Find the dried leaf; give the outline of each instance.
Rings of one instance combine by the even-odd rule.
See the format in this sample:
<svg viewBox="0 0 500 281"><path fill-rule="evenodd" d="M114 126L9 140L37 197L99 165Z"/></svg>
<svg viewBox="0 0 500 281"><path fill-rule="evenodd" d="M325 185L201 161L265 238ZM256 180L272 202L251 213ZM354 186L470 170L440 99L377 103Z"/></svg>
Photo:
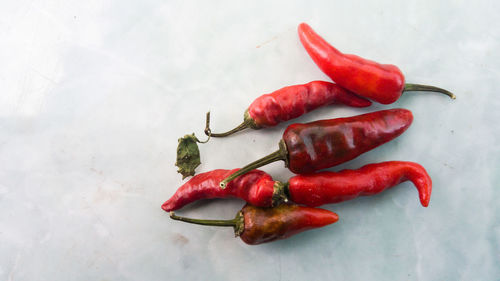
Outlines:
<svg viewBox="0 0 500 281"><path fill-rule="evenodd" d="M177 160L175 165L179 168L177 172L182 174L184 180L187 176L192 176L195 174L195 170L201 163L200 158L200 154L199 149L197 144L198 140L193 133L192 135L186 135L178 140L177 155Z"/></svg>

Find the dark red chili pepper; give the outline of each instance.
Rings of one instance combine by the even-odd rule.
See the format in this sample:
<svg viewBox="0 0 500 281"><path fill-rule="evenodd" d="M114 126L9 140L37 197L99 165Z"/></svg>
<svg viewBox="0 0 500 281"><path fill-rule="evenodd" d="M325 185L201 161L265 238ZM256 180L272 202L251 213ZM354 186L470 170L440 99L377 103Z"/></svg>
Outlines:
<svg viewBox="0 0 500 281"><path fill-rule="evenodd" d="M350 160L395 138L401 134L411 125L413 118L411 111L404 109L389 109L351 117L317 121L305 124L292 124L285 131L282 139L279 143L279 150L269 155L247 165L220 182L222 189L229 182L239 176L264 165L280 160L285 161L285 165L294 173L298 174L309 173L326 168L332 167Z"/></svg>
<svg viewBox="0 0 500 281"><path fill-rule="evenodd" d="M254 245L269 242L280 239L284 239L309 229L318 228L334 223L338 221L338 215L328 210L292 205L283 204L274 208L262 208L249 205L245 205L233 220L204 220L194 219L177 216L171 211L170 216L173 219L196 224L216 226L230 226L234 228L235 235L240 237L247 244Z"/></svg>
<svg viewBox="0 0 500 281"><path fill-rule="evenodd" d="M370 164L356 170L343 170L339 172L324 172L313 174L293 176L289 181L287 190L290 200L296 203L313 207L331 203L336 203L353 199L360 196L370 196L381 192L402 182L409 180L416 186L422 206L427 207L429 203L432 189L432 182L430 177L422 166L412 162L391 161L374 164Z"/></svg>
<svg viewBox="0 0 500 281"><path fill-rule="evenodd" d="M276 206L283 202L289 201L311 207L315 207L325 204L336 203L353 199L360 196L370 196L381 192L402 182L410 180L417 188L422 206L427 207L429 203L432 190L432 180L422 166L414 162L390 161L374 164L370 164L356 170L344 170L337 172L324 172L294 176L285 184L274 180L266 173L258 170L254 170L231 181L225 190L219 188L219 181L236 170L216 170L195 176L189 181L178 189L174 195L161 206L166 211L171 211L179 209L185 205L200 199L238 197L249 203L263 207Z"/></svg>
<svg viewBox="0 0 500 281"><path fill-rule="evenodd" d="M430 91L443 93L455 99L455 95L444 89L426 85L412 84L405 84L405 80L404 76L397 66L388 64L380 64L371 60L367 60L355 55L345 54L340 52L321 37L306 23L301 23L298 28L298 32L300 40L312 59L324 73L341 86L357 94L383 104L389 104L395 102L401 95L405 91Z"/></svg>
<svg viewBox="0 0 500 281"><path fill-rule="evenodd" d="M366 107L371 105L371 102L354 94L335 84L323 81L315 81L305 84L285 87L269 94L265 94L256 99L248 108L245 112L244 117L244 121L237 127L225 133L212 133L209 127L209 114L207 114L207 124L204 132L211 137L224 137L247 128L257 129L275 126L281 122L293 119L322 106L339 103L354 107Z"/></svg>

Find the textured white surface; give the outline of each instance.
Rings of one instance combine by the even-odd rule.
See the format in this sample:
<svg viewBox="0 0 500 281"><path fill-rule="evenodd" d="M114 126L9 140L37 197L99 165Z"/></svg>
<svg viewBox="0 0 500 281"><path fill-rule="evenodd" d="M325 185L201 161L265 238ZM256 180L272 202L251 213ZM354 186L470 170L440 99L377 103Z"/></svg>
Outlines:
<svg viewBox="0 0 500 281"><path fill-rule="evenodd" d="M235 1L19 1L3 1L0 13L0 251L0 280L301 280L315 277L332 280L500 280L500 186L500 138L498 84L500 73L498 1L319 1L313 4L308 1L248 1L240 4ZM177 138L190 132L202 137L205 111L212 110L212 130L226 130L241 122L244 109L259 95L289 85L327 78L307 56L296 36L296 26L304 20L341 51L400 66L409 82L430 84L447 88L458 94L455 102L437 93L407 93L395 104L358 110L342 106L323 108L294 121L299 122L353 115L385 108L405 107L413 111L415 119L409 130L396 140L335 169L356 168L368 163L389 160L417 161L427 168L435 184L429 208L420 207L415 189L409 182L375 196L324 207L341 215L337 224L270 244L250 247L234 237L230 229L205 228L172 221L159 207L183 183L174 166ZM272 129L246 132L224 140L216 139L201 147L203 164L196 171L238 167L275 150L282 132L290 122ZM237 200L215 200L193 204L178 213L188 217L231 218L244 203ZM276 179L285 180L292 175L278 162L263 168Z"/></svg>

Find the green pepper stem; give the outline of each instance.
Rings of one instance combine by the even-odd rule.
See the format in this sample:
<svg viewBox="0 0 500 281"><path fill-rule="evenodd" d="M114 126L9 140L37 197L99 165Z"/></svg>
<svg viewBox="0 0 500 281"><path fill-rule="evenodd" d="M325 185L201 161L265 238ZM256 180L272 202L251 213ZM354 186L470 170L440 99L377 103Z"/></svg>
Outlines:
<svg viewBox="0 0 500 281"><path fill-rule="evenodd" d="M250 117L247 110L244 115L244 121L239 125L231 130L228 131L223 133L212 133L210 127L210 112L207 112L206 117L206 124L205 129L204 131L207 136L212 137L225 137L248 128L258 129L260 127L256 125L256 124L254 120Z"/></svg>
<svg viewBox="0 0 500 281"><path fill-rule="evenodd" d="M208 140L202 141L200 141L194 134L193 132L193 136L196 142L201 143L203 144L208 142L209 141L211 136L209 135L207 139Z"/></svg>
<svg viewBox="0 0 500 281"><path fill-rule="evenodd" d="M418 91L437 92L442 93L449 96L452 99L456 99L456 96L452 93L447 90L437 87L428 85L414 84L405 84L405 86L403 90L403 92L408 91Z"/></svg>
<svg viewBox="0 0 500 281"><path fill-rule="evenodd" d="M205 134L210 137L225 137L231 135L235 133L243 130L249 127L248 126L246 123L247 122L242 122L241 124L234 128L226 132L222 133L212 133L210 128L207 126L205 129Z"/></svg>
<svg viewBox="0 0 500 281"><path fill-rule="evenodd" d="M235 218L231 220L212 220L196 219L178 216L173 212L170 212L170 218L176 220L195 224L213 226L225 226L236 227L236 226L238 222L238 217Z"/></svg>
<svg viewBox="0 0 500 281"><path fill-rule="evenodd" d="M282 139L279 144L279 149L276 151L266 156L247 165L237 171L224 179L219 184L222 189L225 189L228 183L238 177L250 171L270 163L281 160L285 161L287 167L288 165L288 154L286 146Z"/></svg>

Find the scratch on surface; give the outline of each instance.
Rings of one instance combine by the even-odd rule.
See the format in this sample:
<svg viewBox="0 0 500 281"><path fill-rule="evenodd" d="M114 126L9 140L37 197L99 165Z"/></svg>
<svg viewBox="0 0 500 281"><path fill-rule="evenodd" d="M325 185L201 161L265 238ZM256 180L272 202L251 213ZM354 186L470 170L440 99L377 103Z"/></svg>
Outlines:
<svg viewBox="0 0 500 281"><path fill-rule="evenodd" d="M20 251L19 251L16 256L16 257L13 267L10 272L8 277L8 281L12 281L13 279L14 274L18 267L19 262L21 257L21 255Z"/></svg>
<svg viewBox="0 0 500 281"><path fill-rule="evenodd" d="M275 36L268 40L256 46L256 48L259 48L266 44L267 44L278 38L278 35L275 35Z"/></svg>
<svg viewBox="0 0 500 281"><path fill-rule="evenodd" d="M415 264L415 269L416 279L418 280L422 280L422 262L423 258L422 256L423 254L421 250L421 246L419 244L419 239L421 239L422 235L420 234L424 231L421 228L417 229L414 221L412 224L411 222L412 234L412 238L415 250L416 261ZM406 208L405 213L407 217L410 217L409 210L407 209Z"/></svg>
<svg viewBox="0 0 500 281"><path fill-rule="evenodd" d="M162 80L158 79L152 74L132 64L126 60L121 58L115 54L110 52L101 50L101 49L85 46L85 48L92 51L102 55L118 63L122 66L131 71L137 75L146 79L163 90L167 92L174 92L178 90L165 83Z"/></svg>
<svg viewBox="0 0 500 281"><path fill-rule="evenodd" d="M286 28L288 29L284 30L276 35L274 36L270 39L256 46L256 48L259 48L275 40L281 36L282 34L290 32L294 30L294 27L290 27L292 28Z"/></svg>
<svg viewBox="0 0 500 281"><path fill-rule="evenodd" d="M55 80L40 72L40 71L33 67L30 67L32 70L33 71L39 75L46 80L55 84L57 84L57 80L56 82Z"/></svg>
<svg viewBox="0 0 500 281"><path fill-rule="evenodd" d="M14 106L14 112L19 113L21 110L23 102L24 102L27 90L26 88L27 82L27 72L23 71L22 75L19 76L21 76L19 79L18 86L18 90L19 92L17 100Z"/></svg>
<svg viewBox="0 0 500 281"><path fill-rule="evenodd" d="M278 253L279 257L279 279L277 280L281 281L282 279L282 266L281 257L281 253Z"/></svg>

